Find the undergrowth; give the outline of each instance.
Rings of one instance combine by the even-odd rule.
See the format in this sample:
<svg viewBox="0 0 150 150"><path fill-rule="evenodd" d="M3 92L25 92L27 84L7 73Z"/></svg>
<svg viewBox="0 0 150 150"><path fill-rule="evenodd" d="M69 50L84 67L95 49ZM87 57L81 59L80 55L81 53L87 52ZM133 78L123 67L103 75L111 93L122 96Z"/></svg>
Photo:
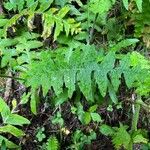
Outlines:
<svg viewBox="0 0 150 150"><path fill-rule="evenodd" d="M54 0L6 0L0 3L0 81L11 79L12 84L5 83L5 89L0 90L1 94L0 103L1 122L0 131L0 141L1 149L44 149L48 150L69 149L74 150L87 149L106 149L102 145L98 146L93 144L96 141L100 141L102 136L110 138L111 142L109 149L121 149L134 150L139 146L141 150L150 149L149 132L149 125L150 102L149 98L150 94L150 63L149 59L150 37L150 17L149 13L150 7L150 2L147 0L134 0L130 1L126 0L119 1L113 0L89 0L85 1L79 0L66 0L62 1ZM32 141L36 147L30 147L26 145ZM28 134L31 129L33 133L32 138ZM5 98L5 94L9 94L9 99ZM8 91L8 86L11 87L12 92ZM119 116L120 112L123 115ZM11 76L7 73L10 72Z"/></svg>

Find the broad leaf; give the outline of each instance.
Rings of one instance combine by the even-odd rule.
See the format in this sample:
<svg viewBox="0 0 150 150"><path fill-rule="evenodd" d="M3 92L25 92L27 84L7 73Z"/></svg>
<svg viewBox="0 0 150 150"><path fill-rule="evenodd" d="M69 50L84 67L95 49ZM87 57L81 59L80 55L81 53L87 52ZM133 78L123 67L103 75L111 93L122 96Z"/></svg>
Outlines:
<svg viewBox="0 0 150 150"><path fill-rule="evenodd" d="M129 4L128 0L123 0L123 4L126 9L128 10L128 4L129 6L128 2Z"/></svg>
<svg viewBox="0 0 150 150"><path fill-rule="evenodd" d="M143 0L135 0L137 6L139 11L142 12L142 6Z"/></svg>
<svg viewBox="0 0 150 150"><path fill-rule="evenodd" d="M82 123L85 124L89 124L91 121L91 116L89 112L85 112L82 117Z"/></svg>
<svg viewBox="0 0 150 150"><path fill-rule="evenodd" d="M4 137L0 135L0 144L1 146L3 139L5 141L7 148L13 149L12 148L16 149L20 147L14 143L10 141Z"/></svg>
<svg viewBox="0 0 150 150"><path fill-rule="evenodd" d="M27 119L17 114L10 114L4 121L5 124L8 124L21 126L25 124L30 124L30 121Z"/></svg>
<svg viewBox="0 0 150 150"><path fill-rule="evenodd" d="M95 122L102 122L101 116L97 113L91 113L92 120Z"/></svg>
<svg viewBox="0 0 150 150"><path fill-rule="evenodd" d="M108 136L110 136L114 135L115 131L114 129L107 125L104 124L100 126L100 132L105 135Z"/></svg>
<svg viewBox="0 0 150 150"><path fill-rule="evenodd" d="M25 135L25 133L21 130L11 125L8 125L0 127L0 132L5 133L9 133L17 137L21 137Z"/></svg>

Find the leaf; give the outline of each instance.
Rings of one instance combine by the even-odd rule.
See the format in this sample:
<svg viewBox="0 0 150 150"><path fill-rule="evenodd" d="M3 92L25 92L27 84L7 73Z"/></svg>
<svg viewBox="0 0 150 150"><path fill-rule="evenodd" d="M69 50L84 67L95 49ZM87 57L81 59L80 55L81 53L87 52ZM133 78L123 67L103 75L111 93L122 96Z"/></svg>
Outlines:
<svg viewBox="0 0 150 150"><path fill-rule="evenodd" d="M74 37L75 40L83 40L87 38L88 36L88 34L87 33L83 31L84 32L81 31L80 33L75 36Z"/></svg>
<svg viewBox="0 0 150 150"><path fill-rule="evenodd" d="M108 83L107 75L103 72L99 70L98 69L95 73L96 82L98 85L98 87L102 96L104 97L106 95Z"/></svg>
<svg viewBox="0 0 150 150"><path fill-rule="evenodd" d="M115 51L111 51L105 54L100 53L95 49L94 45L85 45L79 42L79 43L75 45L73 40L68 40L68 36L66 39L64 38L65 47L61 47L56 50L58 51L45 51L40 53L37 59L33 59L29 65L27 65L28 69L26 72L23 72L22 76L25 80L26 86L30 86L33 91L41 86L45 96L47 94L48 90L53 89L56 97L64 94L67 90L68 94L68 98L72 97L74 91L76 91L78 87L83 94L86 100L93 102L94 98L93 97L94 93L93 89L98 85L98 89L101 95L101 96L105 97L108 91L110 97L114 103L117 103L117 98L116 93L118 89L122 75L124 75L125 81L128 87L128 88L135 87L135 83L138 83L143 80L140 76L141 72L141 66L146 69L148 69L148 65L147 62L143 61L143 58L139 57L139 61L133 58L137 56L130 53L125 55L121 55L115 54ZM31 92L34 99L31 99L30 103L31 103L32 112L36 113L36 108L38 103L34 96L34 92ZM63 103L64 100L67 100L67 98L60 98L60 101L56 98L56 102ZM63 44L62 38L59 42ZM144 72L144 76L148 74L147 70L145 74ZM140 66L136 64L144 64L139 67ZM74 48L71 46L74 45Z"/></svg>
<svg viewBox="0 0 150 150"><path fill-rule="evenodd" d="M20 104L26 104L29 100L29 98L31 95L30 91L28 94L25 93L22 95Z"/></svg>
<svg viewBox="0 0 150 150"><path fill-rule="evenodd" d="M2 141L5 141L7 149L8 148L15 148L15 149L20 147L14 143L10 141L4 137L0 135L0 146L2 143Z"/></svg>
<svg viewBox="0 0 150 150"><path fill-rule="evenodd" d="M104 97L106 94L108 85L108 81L107 74L113 69L115 61L115 56L114 52L111 52L107 54L101 63L99 68L97 68L97 70L95 72L95 76L96 82L98 85L98 87L102 96Z"/></svg>
<svg viewBox="0 0 150 150"><path fill-rule="evenodd" d="M123 48L125 48L138 42L140 40L136 39L124 39L126 40L122 40L122 41L118 43L109 50L114 51L118 51L122 49Z"/></svg>
<svg viewBox="0 0 150 150"><path fill-rule="evenodd" d="M16 9L16 5L14 4L12 4L9 2L5 3L4 2L4 7L9 10L12 10L13 8Z"/></svg>
<svg viewBox="0 0 150 150"><path fill-rule="evenodd" d="M67 13L70 9L68 6L66 6L62 8L57 12L59 13L56 13L57 9L51 9L47 12L44 13L42 17L42 20L44 24L43 27L44 25L44 31L43 29L42 37L45 39L51 35L51 32L54 27L54 40L55 42L56 40L62 31L65 30L67 36L68 36L70 31L71 33L71 35L79 33L81 31L80 24L81 23L77 23L73 18L63 18L65 17ZM55 25L55 29L54 26L54 24ZM54 14L55 13L57 14Z"/></svg>
<svg viewBox="0 0 150 150"><path fill-rule="evenodd" d="M101 116L97 113L91 113L92 120L95 122L102 122Z"/></svg>
<svg viewBox="0 0 150 150"><path fill-rule="evenodd" d="M7 66L9 64L10 66L13 61L15 59L12 57L17 56L17 53L15 49L2 49L2 53L3 55L1 63L1 66L2 68Z"/></svg>
<svg viewBox="0 0 150 150"><path fill-rule="evenodd" d="M11 114L6 118L5 118L4 122L5 124L16 125L21 126L25 124L30 124L30 121L27 119L17 114Z"/></svg>
<svg viewBox="0 0 150 150"><path fill-rule="evenodd" d="M54 99L55 105L56 106L58 106L62 104L68 100L68 94L67 90L65 91L58 96Z"/></svg>
<svg viewBox="0 0 150 150"><path fill-rule="evenodd" d="M26 63L30 63L30 59L29 55L25 54L23 54L17 58L17 62L20 67L23 67L21 65L25 64Z"/></svg>
<svg viewBox="0 0 150 150"><path fill-rule="evenodd" d="M1 150L6 150L6 144L4 140L3 140L1 144Z"/></svg>
<svg viewBox="0 0 150 150"><path fill-rule="evenodd" d="M140 134L136 135L133 139L133 143L143 143L147 144L148 143L148 139L144 138L142 134Z"/></svg>
<svg viewBox="0 0 150 150"><path fill-rule="evenodd" d="M60 35L61 31L63 31L63 25L61 21L62 20L57 19L55 20L56 26L54 34L54 42L56 40L59 35Z"/></svg>
<svg viewBox="0 0 150 150"><path fill-rule="evenodd" d="M128 4L129 6L128 1L129 0L123 0L123 4L126 9L128 10Z"/></svg>
<svg viewBox="0 0 150 150"><path fill-rule="evenodd" d="M129 147L129 143L130 145L131 139L130 134L126 131L126 127L122 125L121 124L117 131L113 136L113 137L112 141L115 146L116 149L118 149L122 147L122 146L126 149L130 148Z"/></svg>
<svg viewBox="0 0 150 150"><path fill-rule="evenodd" d="M13 46L17 44L19 42L15 39L1 39L0 44L0 48L3 48Z"/></svg>
<svg viewBox="0 0 150 150"><path fill-rule="evenodd" d="M77 75L77 80L79 81L78 84L80 88L80 89L88 101L93 101L92 89L91 84L92 84L91 79L91 69L89 68L85 69L81 69L79 73Z"/></svg>
<svg viewBox="0 0 150 150"><path fill-rule="evenodd" d="M25 41L21 42L23 43L17 44L16 49L20 51L23 51L25 48L26 50L35 49L43 46L43 43L39 41L35 40L31 40L33 41L27 41L23 42Z"/></svg>
<svg viewBox="0 0 150 150"><path fill-rule="evenodd" d="M28 8L32 6L34 4L34 0L28 0L26 1L27 5Z"/></svg>
<svg viewBox="0 0 150 150"><path fill-rule="evenodd" d="M130 56L131 66L135 67L138 66L143 68L148 69L150 68L149 63L150 62L146 59L145 58L145 57L138 52L134 51L130 54Z"/></svg>
<svg viewBox="0 0 150 150"><path fill-rule="evenodd" d="M96 111L98 106L97 104L92 106L91 106L88 111L91 113Z"/></svg>
<svg viewBox="0 0 150 150"><path fill-rule="evenodd" d="M64 79L65 85L68 89L68 94L69 98L71 98L73 93L75 90L76 76L76 70L74 69L70 70L66 70L66 71L64 75Z"/></svg>
<svg viewBox="0 0 150 150"><path fill-rule="evenodd" d="M10 114L10 110L8 106L2 98L0 96L0 107L1 105L0 109L0 113L7 112L9 113L7 114Z"/></svg>
<svg viewBox="0 0 150 150"><path fill-rule="evenodd" d="M12 110L13 110L17 107L17 103L16 99L13 99L12 102Z"/></svg>
<svg viewBox="0 0 150 150"><path fill-rule="evenodd" d="M117 92L121 81L121 75L122 73L119 68L115 68L117 69L113 69L110 74L111 82L112 85L115 91Z"/></svg>
<svg viewBox="0 0 150 150"><path fill-rule="evenodd" d="M15 14L12 18L9 19L6 25L5 24L3 31L4 29L4 32L3 37L7 38L7 30L10 26L11 27L16 24L17 21L21 16L26 15L27 15L27 10L25 10L21 11L19 14Z"/></svg>
<svg viewBox="0 0 150 150"><path fill-rule="evenodd" d="M8 19L0 19L1 25L0 23L0 27L2 27L6 25L8 21Z"/></svg>
<svg viewBox="0 0 150 150"><path fill-rule="evenodd" d="M57 15L59 18L63 19L69 11L71 9L67 6L66 6L61 9L60 10Z"/></svg>
<svg viewBox="0 0 150 150"><path fill-rule="evenodd" d="M40 7L37 11L41 13L42 13L48 9L50 7L54 0L44 0L46 1L41 1L42 3L41 2Z"/></svg>
<svg viewBox="0 0 150 150"><path fill-rule="evenodd" d="M36 115L37 113L37 107L38 99L36 94L36 90L33 90L32 93L30 103L30 105L32 113Z"/></svg>
<svg viewBox="0 0 150 150"><path fill-rule="evenodd" d="M55 71L57 72L53 72L52 75L51 79L51 83L56 95L59 96L63 91L63 74L60 70L60 72Z"/></svg>
<svg viewBox="0 0 150 150"><path fill-rule="evenodd" d="M69 36L70 29L70 27L71 29L70 24L68 24L65 20L64 23L64 29L66 33L66 36Z"/></svg>
<svg viewBox="0 0 150 150"><path fill-rule="evenodd" d="M42 37L45 39L50 36L48 35L51 35L51 32L55 22L54 17L53 18L52 14L48 14L44 13L42 17L42 19L44 23L43 28Z"/></svg>
<svg viewBox="0 0 150 150"><path fill-rule="evenodd" d="M82 123L87 125L88 124L91 122L91 116L89 112L85 112L82 117Z"/></svg>
<svg viewBox="0 0 150 150"><path fill-rule="evenodd" d="M59 147L59 143L56 137L52 136L48 139L48 140L46 144L47 144L47 150L58 150Z"/></svg>
<svg viewBox="0 0 150 150"><path fill-rule="evenodd" d="M115 130L109 126L104 124L100 126L100 132L105 135L108 136L113 136L115 132Z"/></svg>
<svg viewBox="0 0 150 150"><path fill-rule="evenodd" d="M109 83L108 85L108 89L109 95L113 103L114 102L116 105L118 102L118 100L114 89L112 85L112 84Z"/></svg>
<svg viewBox="0 0 150 150"><path fill-rule="evenodd" d="M25 135L25 133L21 130L11 125L8 125L0 127L0 132L5 133L9 133L17 137L21 137Z"/></svg>
<svg viewBox="0 0 150 150"><path fill-rule="evenodd" d="M0 106L0 111L3 121L8 118L8 117L10 114L10 110L8 106L2 98L0 96L0 104L1 108Z"/></svg>
<svg viewBox="0 0 150 150"><path fill-rule="evenodd" d="M29 0L32 2L30 2L27 0L27 8L29 8L29 11L34 12L38 5L38 1L33 2L35 1L33 0ZM29 15L30 17L30 14Z"/></svg>
<svg viewBox="0 0 150 150"><path fill-rule="evenodd" d="M25 2L24 0L19 0L19 2L17 2L17 4L19 12L23 9Z"/></svg>
<svg viewBox="0 0 150 150"><path fill-rule="evenodd" d="M135 0L137 6L139 11L142 12L142 6L143 0Z"/></svg>
<svg viewBox="0 0 150 150"><path fill-rule="evenodd" d="M89 7L89 8L92 12L96 14L97 13L102 14L108 12L110 8L111 8L113 3L109 0L90 0Z"/></svg>

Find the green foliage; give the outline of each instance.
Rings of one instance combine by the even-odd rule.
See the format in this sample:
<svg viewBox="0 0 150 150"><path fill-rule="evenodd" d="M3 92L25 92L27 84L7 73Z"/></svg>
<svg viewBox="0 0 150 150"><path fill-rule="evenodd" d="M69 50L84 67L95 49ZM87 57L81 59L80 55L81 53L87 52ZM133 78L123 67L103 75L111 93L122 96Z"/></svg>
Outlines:
<svg viewBox="0 0 150 150"><path fill-rule="evenodd" d="M112 141L115 146L116 149L120 149L122 146L126 149L129 149L129 145L131 140L130 134L126 131L127 128L125 126L121 125L120 126L117 130L117 131L113 136L113 140Z"/></svg>
<svg viewBox="0 0 150 150"><path fill-rule="evenodd" d="M116 93L120 84L120 78L123 73L128 88L137 87L137 91L142 95L142 94L146 95L149 91L149 89L142 91L139 85L146 86L145 84L149 77L149 61L145 59L138 53L132 52L134 53L129 53L120 58L119 64L115 66L115 60L117 56L114 52L124 45L123 44L119 45L119 44L111 48L111 51L107 54L102 56L102 59L99 63L98 58L101 57L101 53L97 52L93 46L87 45L81 45L74 51L72 51L67 62L65 55L69 54L68 53L68 49L62 53L63 52L42 52L39 56L39 61L33 60L29 66L26 72L21 75L26 81L26 86L32 86L33 91L38 89L41 85L45 96L49 89L53 88L54 92L58 97L64 91L62 87L63 87L64 83L68 91L68 97L71 98L73 93L76 89L76 85L78 85L81 91L84 95L88 101L94 102L92 87L94 85L98 85L100 92L103 97L105 96L108 90L110 97L114 103L117 103L117 98ZM132 39L131 42L124 44L127 46L133 43ZM144 73L145 78L141 77L141 73ZM108 74L112 81L110 82L108 78ZM92 83L95 78L96 84ZM34 110L37 105L34 106ZM94 75L92 75L94 71Z"/></svg>
<svg viewBox="0 0 150 150"><path fill-rule="evenodd" d="M34 19L35 14L42 14L43 30L42 35L41 35L44 39L48 38L51 34L54 27L55 25L54 37L54 41L56 40L59 35L62 31L65 31L67 36L68 36L70 32L72 36L75 32L76 34L81 31L80 24L81 23L76 23L76 21L72 18L66 17L66 15L69 11L70 9L68 6L64 7L59 10L56 8L52 8L48 9L53 1L51 0L44 2L43 0L42 2L39 9L35 10L37 7L37 6L36 2L32 1L28 3L27 4L27 5L31 5L28 9L21 10L23 8L24 1L21 2L23 2L22 6L18 6L21 11L20 13L15 15L10 19L6 19L2 17L0 20L1 21L4 23L0 26L4 28L1 30L1 37L7 37L7 32L8 28L13 27L14 31L15 29L13 26L17 24L20 18L26 16L24 17L28 19L27 23L28 27L30 30L34 29L33 21ZM21 3L17 1L15 2L11 1L11 2L6 3L13 7L12 2L14 5L14 9L17 9L18 2L20 4L22 4ZM32 44L37 44L35 43L29 43ZM34 7L31 6L33 5ZM36 42L38 42L37 40Z"/></svg>
<svg viewBox="0 0 150 150"><path fill-rule="evenodd" d="M150 2L147 0L143 0L143 9L141 13L136 13L138 12L133 13L133 17L131 18L133 18L135 23L134 22L135 26L135 36L138 37L142 37L147 47L150 47L150 46L149 42L150 43L149 39L150 35L150 20L149 22L150 18L149 13Z"/></svg>
<svg viewBox="0 0 150 150"><path fill-rule="evenodd" d="M143 0L135 0L137 7L140 12L142 12L142 6Z"/></svg>
<svg viewBox="0 0 150 150"><path fill-rule="evenodd" d="M17 70L24 70L24 67L23 67L25 63L30 63L30 59L36 57L34 52L27 52L33 49L38 49L36 48L42 47L43 43L39 41L37 41L37 39L39 36L38 34L26 32L21 30L20 32L21 32L19 36L13 39L9 38L5 39L1 39L1 46L0 44L2 58L1 63L1 68L3 68L7 66L9 66L14 69ZM14 46L14 48L11 47Z"/></svg>
<svg viewBox="0 0 150 150"><path fill-rule="evenodd" d="M128 0L123 0L123 4L126 9L128 10L128 6L129 4Z"/></svg>
<svg viewBox="0 0 150 150"><path fill-rule="evenodd" d="M55 125L59 125L61 127L65 126L64 125L64 121L60 112L56 112L58 113L54 116L53 116L52 120L51 118L53 124Z"/></svg>
<svg viewBox="0 0 150 150"><path fill-rule="evenodd" d="M104 124L100 126L100 132L105 135L108 136L112 136L115 132L116 131L109 126L105 124Z"/></svg>
<svg viewBox="0 0 150 150"><path fill-rule="evenodd" d="M81 130L76 130L74 133L72 140L73 138L73 144L69 147L70 149L79 150L83 149L84 144L90 144L92 141L93 140L97 139L96 138L96 133L95 132L91 130L89 133L89 135L84 134Z"/></svg>
<svg viewBox="0 0 150 150"><path fill-rule="evenodd" d="M6 144L6 148L7 147L11 149L18 148L18 146L12 142L8 140L8 139L3 136L0 135L0 144L1 146L4 140Z"/></svg>
<svg viewBox="0 0 150 150"><path fill-rule="evenodd" d="M69 12L70 8L66 6L67 7L63 7L62 9L57 12L57 11L57 9L51 9L43 14L42 20L44 24L44 28L43 30L42 37L45 39L49 37L51 35L52 31L52 30L55 24L54 38L54 42L63 30L64 30L67 36L68 36L70 32L72 36L75 32L76 34L81 31L80 27L80 23L76 23L76 22L73 18L69 18L65 19L66 14ZM56 15L56 11L57 13ZM54 14L55 13L55 16Z"/></svg>
<svg viewBox="0 0 150 150"><path fill-rule="evenodd" d="M102 14L107 13L115 2L115 0L111 1L112 0L90 0L89 7L89 11L90 9L93 13L97 14L96 13Z"/></svg>
<svg viewBox="0 0 150 150"><path fill-rule="evenodd" d="M52 136L48 139L47 144L47 150L58 150L59 148L59 143L56 137L54 136Z"/></svg>
<svg viewBox="0 0 150 150"><path fill-rule="evenodd" d="M147 102L150 94L150 60L145 57L149 55L148 49L143 46L150 47L150 16L149 18L150 2L147 0L136 0L132 1L126 0L119 1L113 0L91 0L87 1L75 0L7 0L0 4L0 68L1 72L0 77L12 78L13 85L17 83L13 80L19 80L26 90L20 99L19 105L16 100L12 100L12 106L8 106L0 97L0 109L2 124L0 128L0 144L3 149L20 148L14 143L5 137L6 134L19 138L25 135L21 127L26 124L30 124L29 120L16 113L17 106L23 104L26 108L30 102L30 108L33 114L42 113L42 116L51 116L48 125L46 119L46 129L49 124L59 129L60 133L60 137L56 134L52 136L45 142L47 138L46 135L52 132L44 130L45 125L41 128L34 127L38 130L34 138L37 138L37 145L43 149L56 150L60 148L61 143L72 136L72 145L67 148L78 150L83 149L85 144L91 144L92 140L96 140L96 134L97 126L104 121L106 123L116 119L115 124L118 124L122 115L117 118L119 110L114 111L122 106L121 113L131 113L130 109L132 104L133 115L131 129L125 126L120 123L120 127L112 127L105 124L100 127L100 132L106 136L111 136L113 145L117 149L125 149L132 150L133 144L143 143L144 146L148 147L148 139L144 131L138 129L138 124L141 108L149 112L149 102ZM75 120L80 124L74 127L79 127L73 133L74 125L70 127L64 118L67 114L75 116ZM66 110L64 116L64 108L63 104L67 102L72 110ZM12 76L6 76L7 69L12 72ZM140 100L133 100L133 95L140 97ZM109 119L99 113L107 111L106 115ZM144 44L140 39L142 36ZM109 116L110 111L112 116ZM38 110L38 106L41 106Z"/></svg>
<svg viewBox="0 0 150 150"><path fill-rule="evenodd" d="M94 105L90 107L88 111L84 111L83 108L82 104L81 103L77 103L77 106L76 107L72 107L71 109L72 113L77 115L82 124L86 124L85 125L90 123L91 121L99 123L100 122L102 122L101 116L97 113L95 112L97 109L97 105Z"/></svg>
<svg viewBox="0 0 150 150"><path fill-rule="evenodd" d="M54 0L16 0L14 1L10 0L6 0L8 1L4 3L4 7L10 11L10 10L17 11L21 12L23 9L33 7L34 5L39 3L40 5L40 10L42 11L48 9L51 4L53 1Z"/></svg>
<svg viewBox="0 0 150 150"><path fill-rule="evenodd" d="M135 0L136 5L139 11L142 12L142 6L143 0ZM127 0L123 0L123 4L126 9L128 10L129 6L129 1Z"/></svg>
<svg viewBox="0 0 150 150"><path fill-rule="evenodd" d="M45 140L45 136L46 137L44 133L45 129L43 126L42 128L38 128L37 131L36 138L37 138L39 142L43 141L44 138Z"/></svg>
<svg viewBox="0 0 150 150"><path fill-rule="evenodd" d="M139 130L134 132L127 131L128 127L129 126L122 125L120 122L120 127L111 127L107 125L104 124L100 126L100 132L105 135L108 136L110 136L112 139L112 141L116 149L119 149L123 147L124 148L128 150L132 150L133 144L138 143L148 143L148 141L147 137L144 137L144 132Z"/></svg>
<svg viewBox="0 0 150 150"><path fill-rule="evenodd" d="M25 134L22 130L17 128L17 127L14 126L16 125L21 126L26 124L30 124L30 121L27 119L17 114L15 114L11 111L9 107L1 97L0 100L0 107L1 105L0 111L3 122L4 125L0 127L0 133L9 133L16 137L19 137L17 138L24 136ZM16 148L20 147L18 146L4 137L0 135L0 144L1 146L3 139L5 142L7 147L10 148Z"/></svg>

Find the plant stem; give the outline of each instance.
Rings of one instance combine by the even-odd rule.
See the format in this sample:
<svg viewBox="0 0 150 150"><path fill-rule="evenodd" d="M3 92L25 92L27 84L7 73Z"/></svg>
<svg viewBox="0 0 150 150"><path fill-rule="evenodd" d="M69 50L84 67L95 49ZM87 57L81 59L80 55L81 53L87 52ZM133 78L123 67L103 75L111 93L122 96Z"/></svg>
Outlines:
<svg viewBox="0 0 150 150"><path fill-rule="evenodd" d="M141 106L141 104L140 103L136 103L139 101L141 101L141 97L139 96L138 96L136 101L137 101L135 104L134 105L135 111L134 109L132 121L132 125L131 129L132 133L135 131L137 131L137 126L139 118L139 114Z"/></svg>

